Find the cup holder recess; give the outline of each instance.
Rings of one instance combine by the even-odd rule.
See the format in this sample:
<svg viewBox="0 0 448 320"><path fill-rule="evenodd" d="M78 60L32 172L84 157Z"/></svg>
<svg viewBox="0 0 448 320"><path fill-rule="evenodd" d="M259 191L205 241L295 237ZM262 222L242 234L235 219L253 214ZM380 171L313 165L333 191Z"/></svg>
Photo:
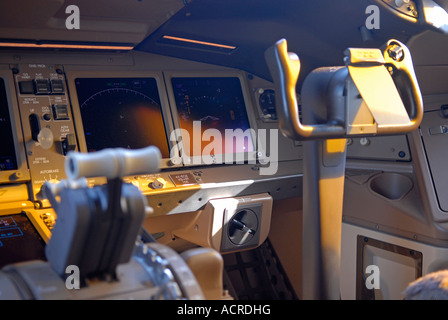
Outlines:
<svg viewBox="0 0 448 320"><path fill-rule="evenodd" d="M396 173L383 173L376 175L370 179L369 186L370 190L386 199L391 200L400 200L412 189L413 185L413 181L407 176L402 174Z"/></svg>

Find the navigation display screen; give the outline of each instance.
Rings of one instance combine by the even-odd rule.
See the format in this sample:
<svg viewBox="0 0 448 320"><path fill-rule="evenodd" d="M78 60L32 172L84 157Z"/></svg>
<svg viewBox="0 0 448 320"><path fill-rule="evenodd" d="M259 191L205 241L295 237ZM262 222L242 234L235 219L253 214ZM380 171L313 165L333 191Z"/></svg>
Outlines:
<svg viewBox="0 0 448 320"><path fill-rule="evenodd" d="M152 145L158 147L161 152L163 158L169 158L169 150L166 133L156 79L152 78L76 78L75 82L88 152L96 151L106 148L118 148L137 149Z"/></svg>
<svg viewBox="0 0 448 320"><path fill-rule="evenodd" d="M1 268L8 264L34 260L46 260L45 249L45 244L43 240L39 235L25 214L13 214L15 215L4 216L0 216L0 268Z"/></svg>
<svg viewBox="0 0 448 320"><path fill-rule="evenodd" d="M255 151L250 130L250 126L240 81L238 77L175 77L171 79L180 128L188 132L189 137L182 137L186 151L191 156L212 155L238 153L245 153Z"/></svg>
<svg viewBox="0 0 448 320"><path fill-rule="evenodd" d="M4 80L0 77L0 137L1 135L0 144L0 171L7 170L17 170L17 161L15 153L14 141L12 133L12 129L7 99L6 94L5 84Z"/></svg>

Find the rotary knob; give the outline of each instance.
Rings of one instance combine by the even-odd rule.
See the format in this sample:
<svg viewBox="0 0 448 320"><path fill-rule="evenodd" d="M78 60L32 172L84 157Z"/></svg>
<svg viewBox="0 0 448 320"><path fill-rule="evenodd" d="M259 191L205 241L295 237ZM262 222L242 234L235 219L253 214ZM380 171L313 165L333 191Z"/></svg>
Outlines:
<svg viewBox="0 0 448 320"><path fill-rule="evenodd" d="M155 189L163 189L167 182L166 181L166 180L160 177L158 178L157 178L148 185L150 188Z"/></svg>

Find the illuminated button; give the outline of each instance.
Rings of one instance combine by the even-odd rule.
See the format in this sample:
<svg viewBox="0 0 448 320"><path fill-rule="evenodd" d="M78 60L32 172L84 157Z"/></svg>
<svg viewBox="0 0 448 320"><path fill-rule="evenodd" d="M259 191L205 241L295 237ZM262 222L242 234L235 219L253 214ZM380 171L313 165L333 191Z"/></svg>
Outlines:
<svg viewBox="0 0 448 320"><path fill-rule="evenodd" d="M49 81L51 82L51 86L52 94L64 94L65 92L63 82L62 80L53 79L53 80Z"/></svg>
<svg viewBox="0 0 448 320"><path fill-rule="evenodd" d="M69 120L68 107L67 105L53 105L53 114L54 120Z"/></svg>
<svg viewBox="0 0 448 320"><path fill-rule="evenodd" d="M155 180L150 183L149 182L149 187L153 189L163 189L166 184L166 180L162 178L156 178Z"/></svg>
<svg viewBox="0 0 448 320"><path fill-rule="evenodd" d="M48 94L52 93L51 92L50 82L47 80L49 79L37 79L39 80L34 80L34 93L37 95Z"/></svg>

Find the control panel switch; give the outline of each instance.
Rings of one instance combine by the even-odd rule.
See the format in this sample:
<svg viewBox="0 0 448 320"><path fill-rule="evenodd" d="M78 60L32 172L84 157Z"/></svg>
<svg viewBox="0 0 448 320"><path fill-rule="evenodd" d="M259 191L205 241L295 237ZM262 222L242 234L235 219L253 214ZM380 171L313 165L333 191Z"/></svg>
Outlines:
<svg viewBox="0 0 448 320"><path fill-rule="evenodd" d="M62 141L62 147L63 155L66 155L69 151L73 151L75 150L77 145L76 140L75 134L67 134L65 138Z"/></svg>
<svg viewBox="0 0 448 320"><path fill-rule="evenodd" d="M51 114L49 113L44 113L42 116L42 120L46 121L50 121L51 119Z"/></svg>
<svg viewBox="0 0 448 320"><path fill-rule="evenodd" d="M34 93L37 95L48 94L52 93L51 92L50 82L47 80L49 79L38 79L34 80Z"/></svg>
<svg viewBox="0 0 448 320"><path fill-rule="evenodd" d="M163 189L166 184L166 180L162 178L158 177L160 178L157 178L153 181L150 184L149 182L149 187L153 189Z"/></svg>
<svg viewBox="0 0 448 320"><path fill-rule="evenodd" d="M61 80L56 79L52 79L51 81L50 79L52 91L52 94L59 95L59 94L61 95L65 93L63 81Z"/></svg>
<svg viewBox="0 0 448 320"><path fill-rule="evenodd" d="M54 120L67 120L71 119L69 117L68 106L64 104L65 105L53 105L53 116Z"/></svg>
<svg viewBox="0 0 448 320"><path fill-rule="evenodd" d="M19 85L19 90L21 94L34 94L34 86L33 81L21 81L17 84Z"/></svg>
<svg viewBox="0 0 448 320"><path fill-rule="evenodd" d="M38 136L41 129L40 121L38 116L35 114L30 114L29 117L29 121L32 139L37 142L38 140Z"/></svg>

